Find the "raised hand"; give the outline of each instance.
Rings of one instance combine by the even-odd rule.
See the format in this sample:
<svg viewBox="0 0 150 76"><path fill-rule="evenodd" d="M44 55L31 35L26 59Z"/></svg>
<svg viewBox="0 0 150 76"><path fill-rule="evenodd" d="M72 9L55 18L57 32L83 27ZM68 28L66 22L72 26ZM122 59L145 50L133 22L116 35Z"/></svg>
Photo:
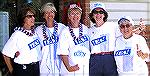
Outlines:
<svg viewBox="0 0 150 76"><path fill-rule="evenodd" d="M136 34L140 34L146 27L144 23L142 18L140 18L140 19L139 25L141 25L132 31Z"/></svg>
<svg viewBox="0 0 150 76"><path fill-rule="evenodd" d="M139 49L138 44L136 44L137 46L137 55L143 59L148 58L148 53L144 53L140 50Z"/></svg>

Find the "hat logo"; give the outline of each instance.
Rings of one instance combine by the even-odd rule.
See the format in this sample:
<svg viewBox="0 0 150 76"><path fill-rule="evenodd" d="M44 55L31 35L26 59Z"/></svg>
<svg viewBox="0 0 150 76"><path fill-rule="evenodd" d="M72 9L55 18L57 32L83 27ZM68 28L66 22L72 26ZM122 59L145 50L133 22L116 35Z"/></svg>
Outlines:
<svg viewBox="0 0 150 76"><path fill-rule="evenodd" d="M93 5L95 6L93 7L99 7L97 6L102 7L102 4L97 3Z"/></svg>
<svg viewBox="0 0 150 76"><path fill-rule="evenodd" d="M70 5L70 9L71 8L79 7L75 4L71 4L73 5Z"/></svg>
<svg viewBox="0 0 150 76"><path fill-rule="evenodd" d="M69 7L69 9L77 8L82 11L82 9L80 8L81 7L76 4L71 4Z"/></svg>

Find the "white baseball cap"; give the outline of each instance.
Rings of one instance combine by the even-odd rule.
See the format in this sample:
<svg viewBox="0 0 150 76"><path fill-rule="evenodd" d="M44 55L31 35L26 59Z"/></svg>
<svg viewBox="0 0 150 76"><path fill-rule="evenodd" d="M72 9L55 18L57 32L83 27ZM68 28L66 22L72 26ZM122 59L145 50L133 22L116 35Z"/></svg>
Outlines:
<svg viewBox="0 0 150 76"><path fill-rule="evenodd" d="M97 3L90 3L90 7L91 11L96 8L101 8L105 10L106 12L105 5L106 4L99 2L95 2Z"/></svg>
<svg viewBox="0 0 150 76"><path fill-rule="evenodd" d="M123 23L121 22L125 20L124 19L130 20L129 21L133 26L134 24L134 22L130 16L125 16L121 17L118 21L118 25L119 24Z"/></svg>

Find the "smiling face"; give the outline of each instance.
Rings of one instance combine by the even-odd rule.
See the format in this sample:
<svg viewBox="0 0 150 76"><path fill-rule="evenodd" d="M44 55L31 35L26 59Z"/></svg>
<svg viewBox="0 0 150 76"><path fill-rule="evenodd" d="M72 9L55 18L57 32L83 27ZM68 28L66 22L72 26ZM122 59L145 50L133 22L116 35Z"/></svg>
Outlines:
<svg viewBox="0 0 150 76"><path fill-rule="evenodd" d="M133 33L132 29L133 31L133 26L130 22L129 20L125 20L120 24L119 25L120 30L123 35L124 38L127 39L131 37Z"/></svg>
<svg viewBox="0 0 150 76"><path fill-rule="evenodd" d="M93 12L93 17L96 23L103 23L104 21L103 22L104 16L105 18L104 11L100 8L96 8Z"/></svg>
<svg viewBox="0 0 150 76"><path fill-rule="evenodd" d="M42 11L43 17L46 23L49 28L52 27L53 27L53 23L55 16L56 11L57 12L55 7L53 3L47 3L43 5L41 9Z"/></svg>
<svg viewBox="0 0 150 76"><path fill-rule="evenodd" d="M71 9L68 13L68 17L71 23L74 24L79 24L80 23L81 15L82 14L80 10L78 9Z"/></svg>
<svg viewBox="0 0 150 76"><path fill-rule="evenodd" d="M43 18L46 20L47 23L50 19L50 21L53 21L55 16L55 11L48 9L46 10L45 10Z"/></svg>

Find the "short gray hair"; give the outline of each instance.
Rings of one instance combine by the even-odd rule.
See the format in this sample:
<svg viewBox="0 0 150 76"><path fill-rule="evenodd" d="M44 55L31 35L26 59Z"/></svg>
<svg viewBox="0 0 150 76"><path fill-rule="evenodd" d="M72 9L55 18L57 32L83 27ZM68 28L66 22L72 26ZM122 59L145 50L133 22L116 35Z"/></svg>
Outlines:
<svg viewBox="0 0 150 76"><path fill-rule="evenodd" d="M41 9L42 14L43 13L46 12L47 8L49 10L55 11L53 12L57 12L55 7L53 3L47 3L43 5Z"/></svg>

